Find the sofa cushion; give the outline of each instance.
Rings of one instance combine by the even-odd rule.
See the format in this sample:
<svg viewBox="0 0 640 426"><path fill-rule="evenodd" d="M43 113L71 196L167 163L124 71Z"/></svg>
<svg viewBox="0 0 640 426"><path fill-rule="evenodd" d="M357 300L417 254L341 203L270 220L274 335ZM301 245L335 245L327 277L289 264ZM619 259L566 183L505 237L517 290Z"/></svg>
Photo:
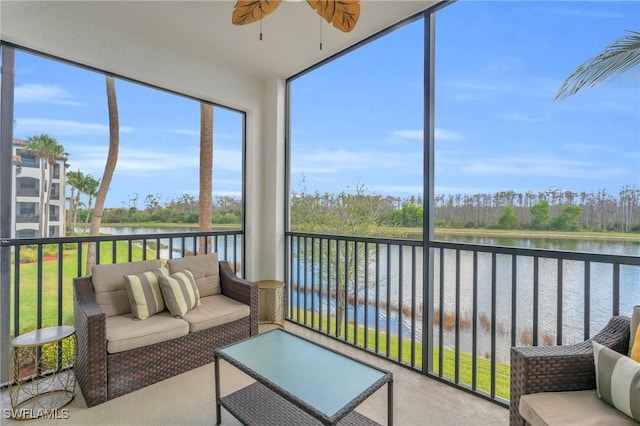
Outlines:
<svg viewBox="0 0 640 426"><path fill-rule="evenodd" d="M93 285L97 303L101 306L107 317L124 314L131 312L128 295L125 286L125 280L123 276L137 274L156 269L160 267L160 260L152 260L112 264L96 265L92 268L91 275L91 281Z"/></svg>
<svg viewBox="0 0 640 426"><path fill-rule="evenodd" d="M131 313L122 315L113 316L106 318L106 327L107 353L114 353L121 352L169 340L187 335L189 331L189 324L183 320L174 318L167 311L151 316L143 321L133 321L134 317Z"/></svg>
<svg viewBox="0 0 640 426"><path fill-rule="evenodd" d="M250 310L249 306L223 295L214 295L201 298L201 305L190 311L182 318L189 323L189 328L190 332L195 332L241 319L250 315Z"/></svg>
<svg viewBox="0 0 640 426"><path fill-rule="evenodd" d="M160 276L159 281L165 303L171 314L175 317L181 318L190 310L200 305L200 296L192 274L188 269L168 276Z"/></svg>
<svg viewBox="0 0 640 426"><path fill-rule="evenodd" d="M640 344L637 343L638 335L638 330L640 330L640 305L636 305L633 310L631 320L629 352L629 356L633 355L631 354L632 350L636 347L639 352L640 350ZM640 363L640 359L634 359Z"/></svg>
<svg viewBox="0 0 640 426"><path fill-rule="evenodd" d="M520 400L519 411L521 416L532 426L558 426L573 425L590 426L613 425L638 425L633 420L616 410L599 399L595 390L588 390L584 391L545 392L523 395Z"/></svg>
<svg viewBox="0 0 640 426"><path fill-rule="evenodd" d="M165 267L133 275L125 275L125 285L128 295L131 312L136 319L145 319L154 314L164 310L165 306L158 279L159 276L169 276L169 270Z"/></svg>
<svg viewBox="0 0 640 426"><path fill-rule="evenodd" d="M218 257L217 253L211 253L211 254L188 256L181 258L169 259L167 263L171 274L189 269L193 275L201 297L220 294L220 283Z"/></svg>
<svg viewBox="0 0 640 426"><path fill-rule="evenodd" d="M640 423L640 364L628 357L604 346L596 342L591 342L593 343L597 391L598 396L604 401Z"/></svg>

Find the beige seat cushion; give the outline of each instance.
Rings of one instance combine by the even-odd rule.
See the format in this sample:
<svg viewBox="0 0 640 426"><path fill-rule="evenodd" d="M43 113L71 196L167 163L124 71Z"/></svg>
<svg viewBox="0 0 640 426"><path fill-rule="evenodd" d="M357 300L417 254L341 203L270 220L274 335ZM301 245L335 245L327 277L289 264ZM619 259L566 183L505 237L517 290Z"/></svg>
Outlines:
<svg viewBox="0 0 640 426"><path fill-rule="evenodd" d="M223 295L214 295L200 298L201 305L189 311L182 319L188 322L190 332L195 332L244 318L250 315L250 310L249 306Z"/></svg>
<svg viewBox="0 0 640 426"><path fill-rule="evenodd" d="M184 257L183 258L169 259L167 263L170 274L174 274L188 268L193 275L201 297L219 294L221 293L220 287L219 266L217 253Z"/></svg>
<svg viewBox="0 0 640 426"><path fill-rule="evenodd" d="M128 295L125 285L124 275L133 275L138 274L156 269L160 267L160 260L149 260L143 261L114 264L96 265L92 268L91 279L94 289L96 301L103 309L107 317L124 314L131 312Z"/></svg>
<svg viewBox="0 0 640 426"><path fill-rule="evenodd" d="M639 425L630 418L599 399L595 389L584 391L556 392L547 392L524 395L520 398L519 412L526 421L533 426L562 426L566 425L597 426L606 425L610 426L623 425Z"/></svg>
<svg viewBox="0 0 640 426"><path fill-rule="evenodd" d="M640 325L640 305L636 305L633 310L631 319L630 330L630 334L629 354L630 358L634 344L637 330Z"/></svg>
<svg viewBox="0 0 640 426"><path fill-rule="evenodd" d="M151 316L143 320L135 320L132 314L119 315L106 318L106 327L107 349L107 353L114 353L121 352L177 338L188 334L189 330L189 324L181 319L177 319L172 317L169 312L165 311Z"/></svg>

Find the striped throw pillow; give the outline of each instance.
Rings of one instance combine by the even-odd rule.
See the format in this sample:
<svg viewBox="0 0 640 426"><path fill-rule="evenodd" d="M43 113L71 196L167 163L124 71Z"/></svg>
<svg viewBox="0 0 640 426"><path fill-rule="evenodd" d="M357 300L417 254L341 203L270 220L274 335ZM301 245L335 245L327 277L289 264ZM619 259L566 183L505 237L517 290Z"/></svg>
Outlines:
<svg viewBox="0 0 640 426"><path fill-rule="evenodd" d="M604 346L596 342L593 343L597 390L598 396L604 401L635 420L640 422L640 364L628 357Z"/></svg>
<svg viewBox="0 0 640 426"><path fill-rule="evenodd" d="M145 319L154 314L163 311L165 307L159 283L159 277L164 276L169 276L169 270L165 267L133 275L124 275L125 285L127 292L131 311L135 319Z"/></svg>
<svg viewBox="0 0 640 426"><path fill-rule="evenodd" d="M164 276L159 279L160 285L165 302L172 316L179 318L183 317L190 310L200 305L200 297L193 274L187 269L168 276Z"/></svg>

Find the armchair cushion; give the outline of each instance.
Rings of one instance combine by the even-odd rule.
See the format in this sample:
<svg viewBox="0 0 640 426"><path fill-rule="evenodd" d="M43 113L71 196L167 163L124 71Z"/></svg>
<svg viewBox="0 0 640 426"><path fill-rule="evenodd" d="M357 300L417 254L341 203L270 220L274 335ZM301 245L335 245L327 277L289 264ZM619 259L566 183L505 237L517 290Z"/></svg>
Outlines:
<svg viewBox="0 0 640 426"><path fill-rule="evenodd" d="M530 426L563 426L576 424L582 426L596 426L607 425L630 426L637 425L633 420L608 405L599 399L595 390L586 390L582 391L552 392L545 392L523 395L520 401L519 412Z"/></svg>
<svg viewBox="0 0 640 426"><path fill-rule="evenodd" d="M182 319L189 323L189 332L196 332L228 323L244 318L250 315L250 307L245 304L220 294L220 295L207 296L201 298L201 305L187 312Z"/></svg>
<svg viewBox="0 0 640 426"><path fill-rule="evenodd" d="M150 317L143 321L132 321L133 317L131 313L106 318L106 337L107 343L106 348L108 353L112 354L151 345L184 336L189 333L189 325L187 322L177 319L171 317L170 313L165 311Z"/></svg>
<svg viewBox="0 0 640 426"><path fill-rule="evenodd" d="M640 362L640 341L639 343L640 335L640 305L636 305L633 310L630 327L630 333L629 356L639 362Z"/></svg>
<svg viewBox="0 0 640 426"><path fill-rule="evenodd" d="M129 275L136 274L160 268L160 260L155 260L139 261L127 263L96 265L92 268L92 276L91 280L95 294L95 300L101 307L107 317L124 314L131 312L128 295L125 286L125 281L124 276Z"/></svg>
<svg viewBox="0 0 640 426"><path fill-rule="evenodd" d="M635 420L640 422L640 363L633 360L596 342L592 342L593 344L596 375L597 395L604 401Z"/></svg>
<svg viewBox="0 0 640 426"><path fill-rule="evenodd" d="M202 297L219 294L221 293L220 284L220 277L218 259L218 253L210 253L210 254L191 256L180 258L169 259L167 263L171 274L187 269L192 273L200 295Z"/></svg>
<svg viewBox="0 0 640 426"><path fill-rule="evenodd" d="M159 280L164 300L172 316L180 318L186 315L188 311L200 305L200 296L192 274L187 268L186 270L168 276L160 276Z"/></svg>
<svg viewBox="0 0 640 426"><path fill-rule="evenodd" d="M161 268L134 275L125 275L125 286L128 294L131 311L135 319L145 319L152 315L165 310L165 305L159 283L158 276L170 276L167 267L161 267Z"/></svg>

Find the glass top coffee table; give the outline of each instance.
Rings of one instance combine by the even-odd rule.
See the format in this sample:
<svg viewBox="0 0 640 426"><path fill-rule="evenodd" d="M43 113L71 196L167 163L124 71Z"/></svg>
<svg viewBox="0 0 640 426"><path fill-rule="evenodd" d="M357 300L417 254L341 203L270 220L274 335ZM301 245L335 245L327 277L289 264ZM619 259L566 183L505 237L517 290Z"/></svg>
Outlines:
<svg viewBox="0 0 640 426"><path fill-rule="evenodd" d="M330 425L338 424L343 425L355 424L376 425L374 421L352 410L387 383L388 413L388 425L393 423L393 383L392 374L282 330L274 330L215 351L215 379L217 424L221 424L221 405L245 425L323 424ZM227 396L220 396L220 378L219 359L223 359L257 381Z"/></svg>

